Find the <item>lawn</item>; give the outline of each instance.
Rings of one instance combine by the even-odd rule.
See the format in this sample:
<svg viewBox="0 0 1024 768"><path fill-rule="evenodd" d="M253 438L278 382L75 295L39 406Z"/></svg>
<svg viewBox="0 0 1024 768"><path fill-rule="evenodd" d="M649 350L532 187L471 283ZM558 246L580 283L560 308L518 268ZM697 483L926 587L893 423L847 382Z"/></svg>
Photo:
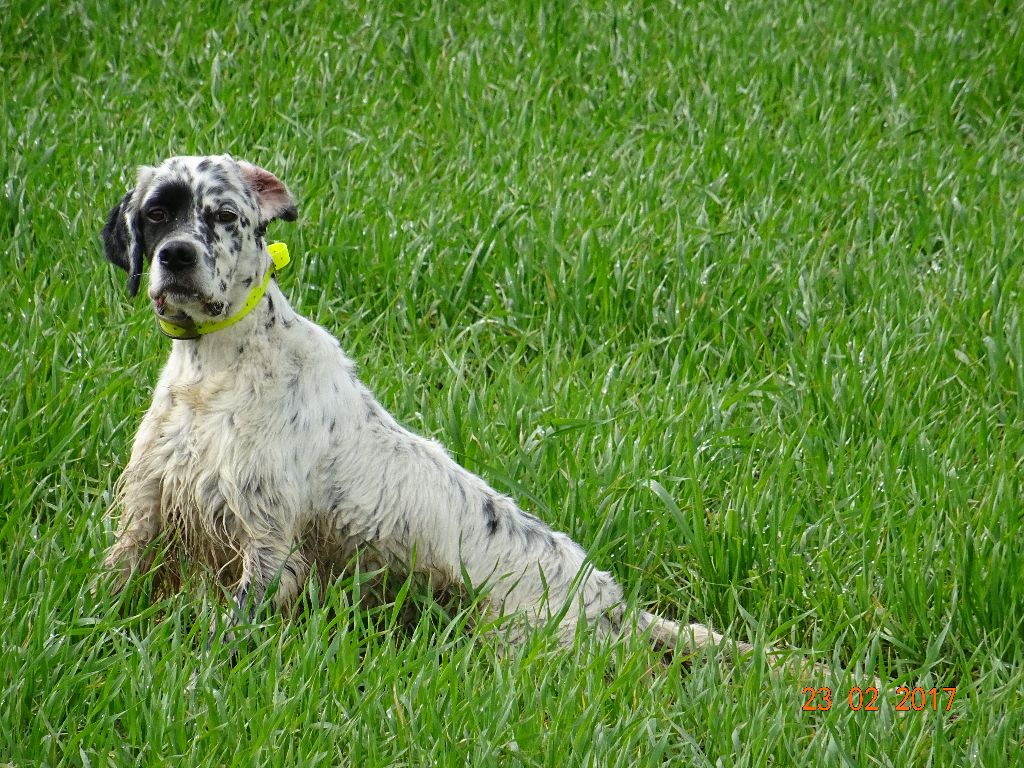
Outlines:
<svg viewBox="0 0 1024 768"><path fill-rule="evenodd" d="M1024 16L1020 3L886 2L309 2L305 3L0 2L0 242L5 270L0 306L0 765L552 766L1010 766L1024 748ZM573 648L557 648L549 631L506 649L473 627L473 607L451 608L414 588L401 605L361 606L362 573L304 593L301 615L253 626L234 666L223 648L202 652L219 596L200 575L183 593L151 600L146 583L122 599L90 591L111 532L104 512L170 342L159 334L145 300L126 297L123 274L103 262L98 234L108 210L132 184L135 167L174 155L226 152L277 172L299 199L300 221L271 227L294 257L281 282L296 308L335 333L383 404L412 429L442 441L459 461L577 540L625 584L631 601L675 618L699 620L757 645L794 647L834 667L825 680L772 675L760 654L734 665L718 657L664 660L639 643L605 644L582 632ZM858 697L876 675L890 682L870 712Z"/></svg>

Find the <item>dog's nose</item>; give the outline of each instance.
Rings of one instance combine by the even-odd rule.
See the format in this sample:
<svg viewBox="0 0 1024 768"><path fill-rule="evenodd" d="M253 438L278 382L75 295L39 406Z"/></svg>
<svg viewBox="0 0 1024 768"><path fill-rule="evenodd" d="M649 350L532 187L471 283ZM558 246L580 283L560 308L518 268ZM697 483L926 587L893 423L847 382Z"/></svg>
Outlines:
<svg viewBox="0 0 1024 768"><path fill-rule="evenodd" d="M157 257L160 264L172 272L177 272L194 266L198 259L197 251L191 244L181 241L173 241L164 245L160 250Z"/></svg>

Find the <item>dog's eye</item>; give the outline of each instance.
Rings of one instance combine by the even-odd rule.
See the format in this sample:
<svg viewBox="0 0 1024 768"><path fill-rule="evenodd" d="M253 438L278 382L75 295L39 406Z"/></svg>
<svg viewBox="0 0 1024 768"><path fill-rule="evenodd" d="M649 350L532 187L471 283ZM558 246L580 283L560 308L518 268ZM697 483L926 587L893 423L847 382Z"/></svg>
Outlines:
<svg viewBox="0 0 1024 768"><path fill-rule="evenodd" d="M238 218L238 214L232 210L224 208L226 209L221 209L215 212L214 216L214 220L218 223L226 224L235 222Z"/></svg>
<svg viewBox="0 0 1024 768"><path fill-rule="evenodd" d="M146 217L150 222L157 223L161 223L167 221L167 211L164 209L156 207L158 208L152 208L146 211Z"/></svg>

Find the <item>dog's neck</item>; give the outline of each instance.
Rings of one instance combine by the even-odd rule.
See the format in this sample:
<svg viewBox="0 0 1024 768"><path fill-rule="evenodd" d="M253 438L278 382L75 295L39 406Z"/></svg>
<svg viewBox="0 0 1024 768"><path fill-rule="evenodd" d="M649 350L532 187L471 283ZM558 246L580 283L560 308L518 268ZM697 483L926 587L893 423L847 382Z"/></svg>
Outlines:
<svg viewBox="0 0 1024 768"><path fill-rule="evenodd" d="M261 356L267 344L278 345L281 341L281 336L296 324L297 315L275 281L271 281L264 296L250 313L234 325L195 339L173 340L171 357L178 357L187 365L204 374L235 368L255 356Z"/></svg>

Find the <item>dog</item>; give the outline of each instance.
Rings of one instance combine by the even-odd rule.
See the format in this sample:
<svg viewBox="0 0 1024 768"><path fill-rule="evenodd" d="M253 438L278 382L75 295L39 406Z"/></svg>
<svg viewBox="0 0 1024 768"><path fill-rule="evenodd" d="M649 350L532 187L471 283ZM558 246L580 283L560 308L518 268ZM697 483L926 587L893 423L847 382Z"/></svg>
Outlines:
<svg viewBox="0 0 1024 768"><path fill-rule="evenodd" d="M314 563L318 574L333 573L353 562L379 564L424 575L432 587L483 593L483 612L510 642L552 620L560 642L570 644L580 624L612 638L642 635L657 648L697 651L726 643L726 638L700 623L683 626L648 612L627 610L621 587L610 574L592 567L583 548L456 463L440 444L406 430L377 402L332 334L293 311L273 276L283 261L266 239L267 225L276 220L295 221L297 207L286 185L266 169L224 156L174 156L158 166L141 166L136 184L110 212L102 233L105 258L128 273L127 290L134 297L149 264L147 293L161 330L172 338L171 350L135 439L109 514L118 515L115 540L104 559L114 593L121 590L133 574L151 568L156 540L173 540L190 563L205 564L232 596L234 617L249 617L264 604L283 612L298 598ZM738 652L751 651L749 644L727 641Z"/></svg>

